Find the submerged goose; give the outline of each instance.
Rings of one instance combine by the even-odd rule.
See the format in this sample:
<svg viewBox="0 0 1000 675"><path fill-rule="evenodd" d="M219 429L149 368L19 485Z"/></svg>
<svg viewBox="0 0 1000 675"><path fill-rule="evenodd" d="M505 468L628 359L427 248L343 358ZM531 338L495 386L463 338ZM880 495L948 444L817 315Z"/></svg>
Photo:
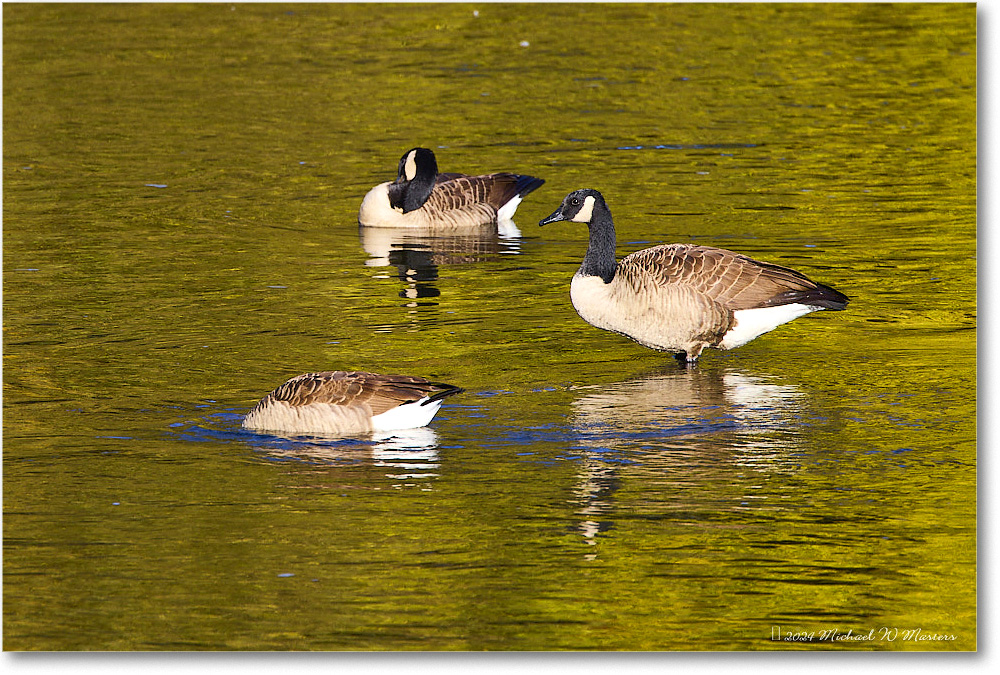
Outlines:
<svg viewBox="0 0 1000 675"><path fill-rule="evenodd" d="M541 186L546 181L531 176L502 173L474 176L452 173L439 174L434 152L425 148L412 148L400 159L396 181L376 185L365 195L357 218L362 226L377 227L459 228L510 221L524 196Z"/></svg>
<svg viewBox="0 0 1000 675"><path fill-rule="evenodd" d="M678 359L695 362L705 347L731 349L740 346L786 322L813 311L824 309L843 310L850 299L832 288L811 281L801 273L723 249L682 244L660 245L635 252L615 263L615 232L611 213L601 193L591 188L571 192L555 212L538 223L542 225L564 220L589 224L589 245L582 264L572 279L570 295L573 305L582 318L593 326L625 335L649 348L675 352Z"/></svg>
<svg viewBox="0 0 1000 675"><path fill-rule="evenodd" d="M242 426L247 429L309 434L348 435L415 428L427 425L439 409L444 398L463 392L461 388L446 384L431 382L421 377L398 375L385 375L355 371L328 371L299 375L289 380L262 398L244 418Z"/></svg>

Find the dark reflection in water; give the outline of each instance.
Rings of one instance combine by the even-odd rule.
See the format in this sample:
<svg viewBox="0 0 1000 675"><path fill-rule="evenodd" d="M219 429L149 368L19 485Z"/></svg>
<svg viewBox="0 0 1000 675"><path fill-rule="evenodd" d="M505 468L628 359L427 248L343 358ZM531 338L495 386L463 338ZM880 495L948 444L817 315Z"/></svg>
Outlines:
<svg viewBox="0 0 1000 675"><path fill-rule="evenodd" d="M573 401L569 422L581 452L579 479L573 491L579 507L576 514L583 519L576 528L591 545L599 534L614 528L615 495L625 474L631 471L656 471L668 476L679 471L699 471L699 466L735 466L770 472L791 468L796 447L794 428L802 424L805 395L798 387L733 370L705 371L693 367L590 388L594 391ZM593 560L596 552L585 556Z"/></svg>
<svg viewBox="0 0 1000 675"><path fill-rule="evenodd" d="M407 285L398 293L400 297L410 301L407 306L433 305L437 302L416 302L441 296L435 283L439 277L438 269L442 265L460 265L492 260L501 255L519 254L520 230L510 221L498 225L486 225L476 229L466 229L458 233L444 233L412 228L375 228L359 226L359 235L362 247L370 257L365 264L370 267L396 267L398 278Z"/></svg>

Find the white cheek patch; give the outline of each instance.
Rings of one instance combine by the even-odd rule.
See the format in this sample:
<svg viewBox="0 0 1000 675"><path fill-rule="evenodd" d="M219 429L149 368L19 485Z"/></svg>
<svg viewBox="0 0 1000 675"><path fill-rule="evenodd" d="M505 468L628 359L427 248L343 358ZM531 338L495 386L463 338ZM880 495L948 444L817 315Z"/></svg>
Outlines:
<svg viewBox="0 0 1000 675"><path fill-rule="evenodd" d="M404 167L404 175L407 180L413 180L416 174L416 170L415 157L416 151L411 151L408 155Z"/></svg>
<svg viewBox="0 0 1000 675"><path fill-rule="evenodd" d="M591 221L595 198L592 196L586 196L584 203L579 212L571 219L574 222L588 223Z"/></svg>

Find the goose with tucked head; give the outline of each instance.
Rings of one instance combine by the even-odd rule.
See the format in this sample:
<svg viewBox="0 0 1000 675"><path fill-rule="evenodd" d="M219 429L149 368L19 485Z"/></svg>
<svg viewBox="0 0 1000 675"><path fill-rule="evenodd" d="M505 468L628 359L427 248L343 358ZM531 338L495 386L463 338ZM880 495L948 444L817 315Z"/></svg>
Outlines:
<svg viewBox="0 0 1000 675"><path fill-rule="evenodd" d="M342 436L416 428L429 425L445 398L463 392L461 388L452 385L434 382L421 377L401 375L386 375L357 371L328 371L303 374L292 378L262 398L244 418L242 425L245 429L300 434L316 434Z"/></svg>
<svg viewBox="0 0 1000 675"><path fill-rule="evenodd" d="M615 262L616 236L611 212L601 193L591 188L571 192L555 212L538 223L542 225L565 220L589 225L589 243L583 262L571 281L570 297L581 318L599 328L620 333L647 347L675 353L680 361L695 362L706 346L725 350L738 347L773 329L804 314L823 309L844 310L850 299L827 285L816 283L795 270L759 261L725 249L683 244L661 245L637 251Z"/></svg>
<svg viewBox="0 0 1000 675"><path fill-rule="evenodd" d="M399 162L396 180L375 186L367 193L362 202L358 218L360 225L372 227L414 228L452 230L511 221L517 207L525 196L545 183L544 179L504 172L472 176L456 173L439 173L434 152L426 148L413 148L405 153Z"/></svg>

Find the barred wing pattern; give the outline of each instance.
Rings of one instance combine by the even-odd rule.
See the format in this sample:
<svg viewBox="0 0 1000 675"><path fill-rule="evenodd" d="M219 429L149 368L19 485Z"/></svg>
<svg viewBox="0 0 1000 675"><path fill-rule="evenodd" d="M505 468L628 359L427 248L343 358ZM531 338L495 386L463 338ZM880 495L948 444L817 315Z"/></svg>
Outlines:
<svg viewBox="0 0 1000 675"><path fill-rule="evenodd" d="M434 383L420 377L400 375L385 375L356 371L328 371L300 375L289 380L262 399L250 413L279 401L295 407L322 403L343 406L367 406L373 415L378 415L404 403L418 400L426 396L437 398L455 392L456 388L449 385Z"/></svg>
<svg viewBox="0 0 1000 675"><path fill-rule="evenodd" d="M618 268L622 281L638 292L643 287L643 278L651 278L657 287L686 286L699 295L732 311L776 306L794 303L814 305L831 309L844 309L847 298L831 288L814 282L799 272L777 265L756 261L744 255L723 249L680 244L658 246L633 253L622 260Z"/></svg>
<svg viewBox="0 0 1000 675"><path fill-rule="evenodd" d="M495 173L486 175L474 176L460 175L444 180L439 179L423 208L439 223L446 222L451 225L458 226L476 225L496 221L498 210L508 202L523 193L531 181L541 181L529 177L506 173Z"/></svg>

